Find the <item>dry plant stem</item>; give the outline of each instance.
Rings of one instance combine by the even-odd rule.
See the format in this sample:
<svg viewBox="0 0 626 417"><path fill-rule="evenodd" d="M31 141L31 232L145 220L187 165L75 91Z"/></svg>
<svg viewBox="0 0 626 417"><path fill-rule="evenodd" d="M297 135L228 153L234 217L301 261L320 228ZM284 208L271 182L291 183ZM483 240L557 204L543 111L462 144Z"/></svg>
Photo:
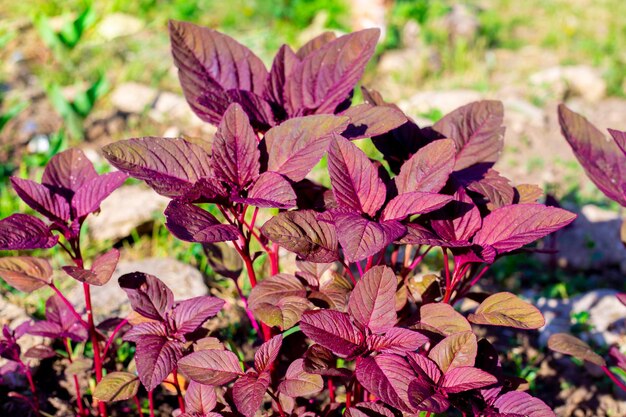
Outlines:
<svg viewBox="0 0 626 417"><path fill-rule="evenodd" d="M153 390L150 390L148 393L149 405L149 412L150 417L154 417L154 405Z"/></svg>
<svg viewBox="0 0 626 417"><path fill-rule="evenodd" d="M140 401L138 396L136 394L133 398L134 402L139 414L139 417L143 417L143 413Z"/></svg>
<svg viewBox="0 0 626 417"><path fill-rule="evenodd" d="M83 405L82 400L82 396L78 379L77 375L73 375L74 382L77 401L77 406L79 410L79 415L84 416L88 415ZM66 351L68 355L69 362L73 364L72 350L68 338L64 338L64 343Z"/></svg>
<svg viewBox="0 0 626 417"><path fill-rule="evenodd" d="M185 405L182 393L178 379L177 369L174 369L172 373L174 380L174 384L177 394L178 401L180 410L184 413L185 413Z"/></svg>
<svg viewBox="0 0 626 417"><path fill-rule="evenodd" d="M102 352L102 357L105 358L111 345L115 339L115 337L120 330L124 326L128 323L128 319L124 319L123 321L118 324L109 337L103 351Z"/></svg>
<svg viewBox="0 0 626 417"><path fill-rule="evenodd" d="M626 391L626 384L625 384L606 366L601 366L602 369L605 373L612 381L614 383L621 389L625 391Z"/></svg>

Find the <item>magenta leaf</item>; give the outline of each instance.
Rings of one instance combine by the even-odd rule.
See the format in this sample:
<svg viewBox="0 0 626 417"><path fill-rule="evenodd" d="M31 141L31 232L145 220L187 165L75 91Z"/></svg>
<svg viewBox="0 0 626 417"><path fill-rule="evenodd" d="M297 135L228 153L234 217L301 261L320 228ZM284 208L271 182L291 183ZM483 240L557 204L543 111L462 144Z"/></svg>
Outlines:
<svg viewBox="0 0 626 417"><path fill-rule="evenodd" d="M626 131L621 131L609 128L608 130L610 134L611 135L622 152L626 155Z"/></svg>
<svg viewBox="0 0 626 417"><path fill-rule="evenodd" d="M483 196L488 209L493 210L493 209L512 204L515 199L515 190L510 184L508 179L502 176L495 170L491 168L485 173L481 174L479 178L471 179L466 185L467 190L477 193ZM463 171L472 170L469 168Z"/></svg>
<svg viewBox="0 0 626 417"><path fill-rule="evenodd" d="M374 216L384 203L386 195L386 187L378 175L377 169L364 153L356 145L341 137L337 136L331 142L328 155L328 168L335 199L340 206L362 213Z"/></svg>
<svg viewBox="0 0 626 417"><path fill-rule="evenodd" d="M356 377L363 387L386 403L398 409L410 413L415 412L409 404L409 398L408 393L409 383L416 377L411 368L403 357L392 354L381 354L374 357L369 357L359 358L356 363Z"/></svg>
<svg viewBox="0 0 626 417"><path fill-rule="evenodd" d="M162 320L166 319L166 314L170 312L174 303L173 293L163 282L156 277L151 275L139 272L122 275L118 280L120 287L126 292L133 310L145 317L154 320Z"/></svg>
<svg viewBox="0 0 626 417"><path fill-rule="evenodd" d="M290 116L296 116L310 114L332 113L338 105L346 99L356 83L361 77L367 63L373 54L380 33L378 29L368 29L346 35L331 41L309 53L296 65L287 80L286 86L287 98L287 111Z"/></svg>
<svg viewBox="0 0 626 417"><path fill-rule="evenodd" d="M80 218L98 210L102 201L108 197L113 191L121 186L127 178L126 174L122 172L113 172L92 178L77 190L72 199L72 204L73 214L75 218Z"/></svg>
<svg viewBox="0 0 626 417"><path fill-rule="evenodd" d="M484 100L468 104L457 109L442 118L432 128L445 137L454 141L457 150L456 157L455 170L460 170L478 163L484 163L491 164L496 162L503 147L503 138L505 129L502 125L504 109L501 101Z"/></svg>
<svg viewBox="0 0 626 417"><path fill-rule="evenodd" d="M267 71L262 61L247 48L228 36L213 30L188 23L171 20L169 26L174 62L178 69L180 82L187 100L192 109L202 120L217 125L220 121L230 101L225 91L229 90L242 90L261 94L268 75ZM210 103L200 104L199 99L203 97L210 99Z"/></svg>
<svg viewBox="0 0 626 417"><path fill-rule="evenodd" d="M452 334L448 336L432 348L427 356L433 360L444 373L446 373L453 369L458 367L473 366L477 355L477 339L473 332L469 331Z"/></svg>
<svg viewBox="0 0 626 417"><path fill-rule="evenodd" d="M300 60L288 45L282 45L274 58L264 90L263 95L267 100L276 104L283 108L285 107L286 100L285 93L285 87L287 80L293 69L299 62ZM280 115L284 117L287 115L285 114Z"/></svg>
<svg viewBox="0 0 626 417"><path fill-rule="evenodd" d="M430 385L437 385L443 376L442 372L434 361L418 353L410 352L406 355L411 366L420 377Z"/></svg>
<svg viewBox="0 0 626 417"><path fill-rule="evenodd" d="M119 260L120 254L117 249L113 249L108 252L96 258L93 262L91 269L87 270L79 267L71 266L65 266L61 268L69 275L79 281L87 283L91 285L100 286L105 285L111 278Z"/></svg>
<svg viewBox="0 0 626 417"><path fill-rule="evenodd" d="M448 393L457 393L474 389L482 388L494 384L498 382L497 378L486 372L473 367L460 367L452 369L446 373L440 386Z"/></svg>
<svg viewBox="0 0 626 417"><path fill-rule="evenodd" d="M361 402L349 408L347 408L344 414L345 417L394 417L394 413L390 409L379 403L367 402Z"/></svg>
<svg viewBox="0 0 626 417"><path fill-rule="evenodd" d="M447 181L449 176L454 169L455 159L455 145L453 141L448 139L437 140L425 146L416 152L408 161L403 164L399 174L395 179L396 186L400 194L414 191L431 192L437 192L441 190Z"/></svg>
<svg viewBox="0 0 626 417"><path fill-rule="evenodd" d="M237 356L232 352L225 350L208 349L195 352L181 359L178 363L180 370L188 377L192 380L202 384L211 385L223 385L244 374L241 369Z"/></svg>
<svg viewBox="0 0 626 417"><path fill-rule="evenodd" d="M261 174L248 192L247 198L243 199L246 203L258 207L287 209L292 208L296 206L296 195L290 183L281 175L274 172L268 171Z"/></svg>
<svg viewBox="0 0 626 417"><path fill-rule="evenodd" d="M395 324L397 319L395 307L395 297L398 281L396 276L391 268L384 266L377 266L372 268L363 275L356 285L350 296L348 307L348 311L357 323L369 328L373 333L383 333L392 328Z"/></svg>
<svg viewBox="0 0 626 417"><path fill-rule="evenodd" d="M452 196L428 192L413 191L401 194L395 197L386 204L381 216L381 220L402 220L411 215L416 214L424 214L438 209L444 206L448 203L453 200Z"/></svg>
<svg viewBox="0 0 626 417"><path fill-rule="evenodd" d="M380 223L372 221L358 215L346 213L348 214L337 214L335 217L335 226L337 230L337 236L344 252L345 259L350 262L354 262L362 260L375 254L400 237L405 233L406 229L402 224L394 220L387 221Z"/></svg>
<svg viewBox="0 0 626 417"><path fill-rule="evenodd" d="M65 222L69 220L70 216L70 207L66 199L60 194L55 193L49 186L42 185L33 181L12 177L11 182L15 191L21 199L33 209L53 221L58 220Z"/></svg>
<svg viewBox="0 0 626 417"><path fill-rule="evenodd" d="M46 320L36 322L28 328L28 333L32 335L37 335L50 338L69 338L77 342L81 342L87 339L88 335L87 329L81 320L80 322L74 313L63 301L59 296L55 294L46 300Z"/></svg>
<svg viewBox="0 0 626 417"><path fill-rule="evenodd" d="M490 245L499 253L503 253L512 251L541 238L568 225L575 219L576 215L560 208L546 206L538 204L519 204L502 207L495 210L483 219L483 226L474 237L473 243L483 246Z"/></svg>
<svg viewBox="0 0 626 417"><path fill-rule="evenodd" d="M177 340L169 338L166 328L162 323L154 322L146 322L135 326L128 331L124 336L124 340L131 341L136 344L136 350L135 357L137 369L140 380L148 391L155 389L175 368L176 364L183 355L183 347L181 342Z"/></svg>
<svg viewBox="0 0 626 417"><path fill-rule="evenodd" d="M346 358L352 357L356 354L363 348L364 340L364 336L361 330L352 323L349 314L333 310L317 310L313 311L308 311L303 314L300 321L300 329L313 341L327 348L339 357Z"/></svg>
<svg viewBox="0 0 626 417"><path fill-rule="evenodd" d="M217 403L217 397L215 391L215 387L198 383L194 381L191 381L188 386L184 397L186 410L187 413L191 413L206 414L211 412L215 407Z"/></svg>
<svg viewBox="0 0 626 417"><path fill-rule="evenodd" d="M267 238L288 250L295 253L304 260L323 263L338 260L338 243L336 233L332 225L317 220L317 215L312 209L279 213L265 223L261 230Z"/></svg>
<svg viewBox="0 0 626 417"><path fill-rule="evenodd" d="M432 385L421 380L415 379L409 385L408 392L410 404L417 409L427 411L433 413L443 413L450 407L450 403L447 398Z"/></svg>
<svg viewBox="0 0 626 417"><path fill-rule="evenodd" d="M260 154L257 145L257 137L249 122L248 117L240 105L234 103L228 107L220 123L212 145L212 166L215 177L227 182L236 189L242 190L258 177L260 168L259 158Z"/></svg>
<svg viewBox="0 0 626 417"><path fill-rule="evenodd" d="M255 352L254 359L254 365L257 372L261 373L270 368L278 356L280 349L282 345L282 335L278 335L273 337L268 341L261 345L259 349Z"/></svg>
<svg viewBox="0 0 626 417"><path fill-rule="evenodd" d="M517 416L517 415L529 417L555 417L554 412L542 401L524 392L517 391L513 391L505 394L496 399L493 404L503 416Z"/></svg>
<svg viewBox="0 0 626 417"><path fill-rule="evenodd" d="M337 360L335 355L328 349L318 344L314 344L309 347L305 353L303 359L303 366L305 371L311 373L322 375L337 377L350 377L352 373L351 371L345 368L337 368Z"/></svg>
<svg viewBox="0 0 626 417"><path fill-rule="evenodd" d="M183 197L200 178L212 176L210 156L206 149L199 145L180 138L169 138L145 137L122 141L110 144L103 148L104 155L113 166L135 178L144 181L158 193L170 197Z"/></svg>
<svg viewBox="0 0 626 417"><path fill-rule="evenodd" d="M384 335L369 335L367 341L370 349L385 353L393 353L401 355L406 353L415 351L427 343L429 339L421 333L408 329L397 327L393 327L387 331Z"/></svg>
<svg viewBox="0 0 626 417"><path fill-rule="evenodd" d="M235 240L239 238L239 233L236 227L232 225L221 224L213 215L197 206L191 204L173 200L169 204L165 211L166 220L166 227L178 238L185 241L205 243L209 243Z"/></svg>
<svg viewBox="0 0 626 417"><path fill-rule="evenodd" d="M453 196L455 200L447 205L441 210L433 214L431 225L433 229L442 239L456 246L460 241L463 245L468 240L480 229L482 220L479 210L467 194L462 187L458 187Z"/></svg>
<svg viewBox="0 0 626 417"><path fill-rule="evenodd" d="M350 140L365 138L382 135L404 124L407 120L406 116L400 110L390 106L374 106L366 103L361 105L353 106L339 114L342 116L346 116L350 118L350 123L347 128L341 135Z"/></svg>
<svg viewBox="0 0 626 417"><path fill-rule="evenodd" d="M402 238L400 242L404 244L413 244L446 247L462 247L471 246L470 242L466 240L457 240L453 242L449 242L438 236L436 233L424 226L416 223L406 224L407 232Z"/></svg>
<svg viewBox="0 0 626 417"><path fill-rule="evenodd" d="M254 371L250 371L236 381L232 388L233 401L238 411L246 417L252 417L261 406L263 402L264 395L268 388L271 380L269 371L258 374Z"/></svg>
<svg viewBox="0 0 626 417"><path fill-rule="evenodd" d="M42 184L52 187L57 192L61 194L69 200L84 184L97 177L97 173L92 164L82 151L74 148L60 153L52 157L45 168L42 179Z"/></svg>
<svg viewBox="0 0 626 417"><path fill-rule="evenodd" d="M217 314L223 308L224 301L218 298L209 296L199 296L178 302L173 309L171 316L177 333L182 335L193 332L206 321Z"/></svg>
<svg viewBox="0 0 626 417"><path fill-rule="evenodd" d="M301 181L320 160L328 148L329 143L333 135L342 132L348 124L348 118L330 115L315 115L304 117L300 117L288 120L268 131L263 139L268 155L268 170L279 173L294 181Z"/></svg>
<svg viewBox="0 0 626 417"><path fill-rule="evenodd" d="M594 183L606 196L626 207L626 181L626 156L620 148L621 141L609 141L598 129L582 116L568 109L565 105L561 104L558 109L560 123L562 132L588 176Z"/></svg>
<svg viewBox="0 0 626 417"><path fill-rule="evenodd" d="M333 41L337 38L334 32L328 31L320 34L311 39L298 49L297 54L298 59L304 59L309 55L322 47L327 44Z"/></svg>
<svg viewBox="0 0 626 417"><path fill-rule="evenodd" d="M285 375L285 378L278 387L278 391L283 394L293 398L313 395L318 393L323 389L324 385L323 379L320 375L312 374L305 371L303 365L304 359L297 359L291 363Z"/></svg>
<svg viewBox="0 0 626 417"><path fill-rule="evenodd" d="M4 219L0 220L0 250L16 250L39 249L44 249L52 247L58 242L58 236L54 236L47 225L34 216L18 213L10 216Z"/></svg>
<svg viewBox="0 0 626 417"><path fill-rule="evenodd" d="M252 290L248 299L248 306L254 311L264 304L276 304L281 299L289 297L306 297L306 288L295 276L287 274L278 274L265 279L256 285Z"/></svg>

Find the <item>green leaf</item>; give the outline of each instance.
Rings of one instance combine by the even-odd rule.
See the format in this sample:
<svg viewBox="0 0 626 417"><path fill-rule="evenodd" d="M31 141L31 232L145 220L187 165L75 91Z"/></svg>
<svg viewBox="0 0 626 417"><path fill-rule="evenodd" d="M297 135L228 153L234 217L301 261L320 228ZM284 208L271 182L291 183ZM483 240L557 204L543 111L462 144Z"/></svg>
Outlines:
<svg viewBox="0 0 626 417"><path fill-rule="evenodd" d="M126 400L133 397L137 394L140 382L138 376L127 372L112 372L105 376L96 387L93 393L94 398L106 402L112 402Z"/></svg>
<svg viewBox="0 0 626 417"><path fill-rule="evenodd" d="M517 328L522 329L537 329L541 327L545 324L545 319L539 310L532 305L522 300L512 293L504 292L500 292L492 295L485 299L479 306L474 314L470 314L468 318L471 323L478 324L491 325Z"/></svg>

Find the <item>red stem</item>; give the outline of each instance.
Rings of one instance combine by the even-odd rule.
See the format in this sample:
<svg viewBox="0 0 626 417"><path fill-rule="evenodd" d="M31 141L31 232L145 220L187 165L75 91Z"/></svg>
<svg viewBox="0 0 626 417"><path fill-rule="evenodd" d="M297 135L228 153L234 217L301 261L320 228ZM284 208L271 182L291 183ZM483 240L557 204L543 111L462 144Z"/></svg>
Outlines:
<svg viewBox="0 0 626 417"><path fill-rule="evenodd" d="M137 395L136 394L133 398L139 414L139 417L143 417L143 414L141 404L139 399Z"/></svg>
<svg viewBox="0 0 626 417"><path fill-rule="evenodd" d="M172 373L172 374L174 378L174 384L177 392L177 396L179 405L179 407L182 413L185 413L185 405L180 386L178 380L178 376L177 371L175 368Z"/></svg>
<svg viewBox="0 0 626 417"><path fill-rule="evenodd" d="M103 376L103 369L102 358L98 339L93 316L93 312L91 300L90 287L88 283L83 283L84 294L85 298L89 329L94 357L94 365L96 377L96 382L99 383ZM98 406L101 417L107 417L106 403L98 401Z"/></svg>
<svg viewBox="0 0 626 417"><path fill-rule="evenodd" d="M52 283L48 284L51 289L55 291L56 294L60 297L63 302L77 319L84 325L87 326L87 323L76 310L69 300L67 299L54 283L55 282L50 282Z"/></svg>
<svg viewBox="0 0 626 417"><path fill-rule="evenodd" d="M150 390L148 393L149 403L149 407L150 417L154 417L154 405L153 390Z"/></svg>
<svg viewBox="0 0 626 417"><path fill-rule="evenodd" d="M410 272L411 271L417 267L425 257L432 248L432 246L429 246L425 251L425 252L420 255L419 254L419 247L416 252L416 256L408 268Z"/></svg>
<svg viewBox="0 0 626 417"><path fill-rule="evenodd" d="M365 268L365 272L370 271L368 270L372 267L373 261L373 255L367 258L367 260Z"/></svg>
<svg viewBox="0 0 626 417"><path fill-rule="evenodd" d="M331 377L329 377L328 380L328 387L329 395L331 403L334 403L335 401L335 390L333 381Z"/></svg>
<svg viewBox="0 0 626 417"><path fill-rule="evenodd" d="M355 263L359 272L359 276L362 277L364 273L363 269L360 263L360 261L359 261L355 262Z"/></svg>
<svg viewBox="0 0 626 417"><path fill-rule="evenodd" d="M83 416L87 416L88 414L85 409L82 402L82 396L78 379L77 375L73 375L73 377L75 388L77 400L77 406L79 410L79 415ZM66 351L68 355L69 362L73 364L72 350L68 338L64 338L64 343Z"/></svg>
<svg viewBox="0 0 626 417"><path fill-rule="evenodd" d="M626 384L623 383L608 367L604 366L603 365L602 369L609 378L620 388L625 391L626 391Z"/></svg>
<svg viewBox="0 0 626 417"><path fill-rule="evenodd" d="M449 264L449 260L446 248L442 247L443 259L443 265L445 273L446 285L446 290L445 295L443 300L444 304L449 302L452 294L453 288L450 272Z"/></svg>
<svg viewBox="0 0 626 417"><path fill-rule="evenodd" d="M350 279L353 285L356 285L356 280L349 266L349 265L344 262L342 264Z"/></svg>
<svg viewBox="0 0 626 417"><path fill-rule="evenodd" d="M121 329L124 326L128 323L128 319L123 319L116 327L113 331L113 332L109 337L103 351L102 352L102 357L105 358L111 345L114 340L116 335Z"/></svg>
<svg viewBox="0 0 626 417"><path fill-rule="evenodd" d="M33 398L32 404L34 409L37 414L39 413L39 401L37 396L37 392L36 388L30 367L25 364L20 358L18 363L19 363L24 371L25 375L26 375Z"/></svg>

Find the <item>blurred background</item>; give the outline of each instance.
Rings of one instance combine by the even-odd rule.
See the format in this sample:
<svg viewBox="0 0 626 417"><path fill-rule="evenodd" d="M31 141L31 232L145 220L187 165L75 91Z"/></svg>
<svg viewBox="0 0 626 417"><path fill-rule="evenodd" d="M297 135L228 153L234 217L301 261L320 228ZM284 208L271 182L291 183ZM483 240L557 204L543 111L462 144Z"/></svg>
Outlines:
<svg viewBox="0 0 626 417"><path fill-rule="evenodd" d="M384 33L362 83L381 92L387 101L395 102L421 126L429 125L446 113L471 101L487 98L503 100L506 114L505 150L496 168L516 184L533 183L543 186L552 201L581 214L575 224L547 243L560 248L559 256L516 256L496 265L486 282L501 289L526 292L556 324L550 331L572 331L587 338L599 349L624 340L623 308L611 293L625 290L626 251L618 239L622 213L587 180L561 135L556 118L556 105L563 101L601 128L626 129L626 0L217 0L107 0L89 2L73 0L0 0L0 219L25 208L8 185L9 175L36 178L52 155L71 146L81 147L102 171L108 169L98 150L111 141L140 136L210 136L215 129L193 116L182 96L169 50L167 19L185 20L221 30L252 49L268 66L281 43L297 47L326 30L344 33L374 25ZM89 221L90 249L94 253L113 244L123 250L123 259L139 270L138 259L166 257L195 267L188 275L178 263L170 269L178 285L188 285L192 293L196 274L215 280L200 246L175 241L163 227L162 212L166 200L130 181L103 204L102 213ZM562 416L626 415L626 405L613 394L607 381L583 380L579 366L561 368L548 362L541 347L549 332L537 336L509 334L499 340L514 346L508 352L509 371L530 380L530 389L558 407ZM18 295L0 281L0 317L7 318L9 304L40 315L46 294ZM570 372L577 384L546 386L546 377ZM366 141L360 145L374 158L377 151ZM120 301L102 294L102 307Z"/></svg>

